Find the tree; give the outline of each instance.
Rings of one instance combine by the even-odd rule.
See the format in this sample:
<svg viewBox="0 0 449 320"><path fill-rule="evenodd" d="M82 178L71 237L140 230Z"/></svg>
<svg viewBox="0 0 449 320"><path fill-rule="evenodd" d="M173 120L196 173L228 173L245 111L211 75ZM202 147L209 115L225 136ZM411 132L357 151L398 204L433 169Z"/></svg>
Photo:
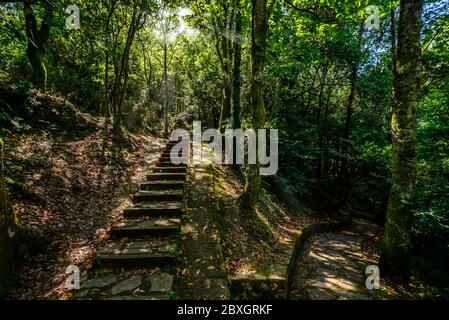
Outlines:
<svg viewBox="0 0 449 320"><path fill-rule="evenodd" d="M48 1L44 1L45 13L39 28L32 6L33 1L25 0L23 4L24 6L24 12L26 25L27 47L27 56L32 67L31 82L40 90L44 92L46 91L47 81L47 72L44 61L45 56L50 35L50 22L53 16L53 7Z"/></svg>
<svg viewBox="0 0 449 320"><path fill-rule="evenodd" d="M163 3L160 19L159 30L162 39L159 42L163 52L163 58L162 62L163 68L163 77L162 81L163 97L163 129L165 138L169 136L168 127L168 117L170 100L169 91L170 82L169 75L169 66L171 63L174 51L174 41L176 37L176 29L179 25L179 19L176 13L165 3ZM171 54L169 59L169 53Z"/></svg>
<svg viewBox="0 0 449 320"><path fill-rule="evenodd" d="M394 95L393 99L391 128L392 134L392 182L387 212L383 245L383 250L381 260L382 270L397 280L408 282L410 274L411 246L411 233L412 215L410 202L415 190L416 174L416 144L417 110L420 92L421 53L420 29L423 0L401 0L398 37L396 74L394 76Z"/></svg>
<svg viewBox="0 0 449 320"><path fill-rule="evenodd" d="M269 25L269 18L276 2L272 0L269 5L267 0L252 0L252 37L251 60L251 90L250 94L251 98L252 118L252 129L256 130L264 127L266 114L264 100L264 71L266 60L267 41ZM240 199L240 206L242 210L248 213L255 212L255 207L260 190L261 182L261 177L259 173L260 164L257 158L257 163L253 165L249 165L246 176L245 187Z"/></svg>
<svg viewBox="0 0 449 320"><path fill-rule="evenodd" d="M115 79L112 94L112 103L114 115L113 126L113 131L116 137L121 138L123 134L122 121L122 112L129 75L129 63L131 48L133 44L136 33L139 29L143 27L145 19L143 19L145 11L145 1L139 0L134 0L133 5L133 9L122 54L121 54L119 62L115 64Z"/></svg>
<svg viewBox="0 0 449 320"><path fill-rule="evenodd" d="M357 79L358 74L361 55L363 36L364 25L364 21L362 21L359 27L357 41L357 49L355 55L351 64L350 87L350 92L348 98L346 109L346 120L343 135L343 146L344 156L342 160L340 176L344 179L347 178L349 167L349 150L351 129L353 120L353 106L356 93Z"/></svg>
<svg viewBox="0 0 449 320"><path fill-rule="evenodd" d="M234 48L233 58L234 58L233 70L232 85L232 98L231 102L232 124L233 128L240 128L241 124L240 115L241 105L240 107L241 84L241 76L242 40L242 28L243 20L242 11L241 7L240 0L236 0L235 17L235 33L233 42Z"/></svg>
<svg viewBox="0 0 449 320"><path fill-rule="evenodd" d="M233 53L232 50L232 43L233 43L231 34L233 29L235 8L234 4L227 1L221 1L219 6L220 10L220 14L218 16L222 19L213 19L213 24L216 35L216 48L220 61L222 69L223 84L222 103L219 123L219 127L221 130L227 121L228 121L231 114L232 102L232 89L231 74Z"/></svg>
<svg viewBox="0 0 449 320"><path fill-rule="evenodd" d="M104 87L104 102L106 114L110 117L111 115L110 105L109 78L110 56L111 46L112 40L111 33L111 26L114 14L117 4L117 0L112 0L106 4L108 14L105 22L104 33L105 42L104 51L105 56Z"/></svg>
<svg viewBox="0 0 449 320"><path fill-rule="evenodd" d="M6 295L9 283L13 270L13 255L12 242L9 234L14 230L17 222L13 210L10 205L6 187L4 166L3 159L3 142L0 138L0 259L0 297Z"/></svg>

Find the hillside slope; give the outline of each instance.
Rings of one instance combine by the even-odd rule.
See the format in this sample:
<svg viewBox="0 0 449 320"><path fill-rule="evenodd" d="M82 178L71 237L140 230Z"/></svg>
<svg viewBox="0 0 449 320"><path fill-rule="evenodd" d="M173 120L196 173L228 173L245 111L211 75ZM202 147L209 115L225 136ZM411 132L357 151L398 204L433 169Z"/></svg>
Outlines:
<svg viewBox="0 0 449 320"><path fill-rule="evenodd" d="M120 217L121 209L126 203L128 194L133 191L134 183L143 178L145 169L152 164L163 145L161 140L141 135L132 136L137 148L113 158L111 151L112 138L105 130L104 120L81 112L77 108L61 98L41 94L21 95L9 88L2 88L1 115L2 126L1 136L5 144L5 162L8 187L12 204L20 222L20 231L15 238L16 254L16 285L10 292L10 299L56 299L65 297L66 267L72 264L78 266L83 274L88 270L97 244L104 239L112 223Z"/></svg>

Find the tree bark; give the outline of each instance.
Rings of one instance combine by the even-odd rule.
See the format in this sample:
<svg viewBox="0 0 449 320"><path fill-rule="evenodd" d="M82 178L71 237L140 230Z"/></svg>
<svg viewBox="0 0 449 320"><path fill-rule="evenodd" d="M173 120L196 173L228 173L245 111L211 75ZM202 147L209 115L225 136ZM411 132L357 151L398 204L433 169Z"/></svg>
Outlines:
<svg viewBox="0 0 449 320"><path fill-rule="evenodd" d="M217 45L217 49L221 64L223 84L222 95L222 103L220 112L219 127L223 131L226 124L230 119L232 106L232 64L232 39L231 35L234 16L234 11L230 9L226 1L222 3L223 17L223 22L220 26L216 26L219 30L219 39Z"/></svg>
<svg viewBox="0 0 449 320"><path fill-rule="evenodd" d="M121 57L119 66L116 70L115 80L113 92L113 106L114 114L113 129L114 135L119 139L122 134L122 112L125 96L129 72L129 60L131 48L143 14L143 9L139 9L140 0L135 0L134 4L132 16L128 31L123 53Z"/></svg>
<svg viewBox="0 0 449 320"><path fill-rule="evenodd" d="M5 173L3 161L3 142L0 138L0 298L6 296L13 271L13 253L12 242L8 232L15 231L17 222L13 211L10 204L5 182Z"/></svg>
<svg viewBox="0 0 449 320"><path fill-rule="evenodd" d="M395 8L392 8L390 12L390 25L391 43L391 47L392 69L392 82L393 82L390 106L388 112L388 125L390 129L391 127L392 112L394 97L394 85L395 79L397 72L397 40L396 21ZM391 129L388 134L388 141L392 141Z"/></svg>
<svg viewBox="0 0 449 320"><path fill-rule="evenodd" d="M168 52L167 43L167 39L164 39L164 63L163 61L164 67L163 75L164 81L163 79L164 85L164 102L163 109L164 107L163 113L164 113L163 117L164 125L164 135L167 139L168 137L168 98L169 100L168 93L168 79L167 58L167 50Z"/></svg>
<svg viewBox="0 0 449 320"><path fill-rule="evenodd" d="M241 53L242 31L242 15L239 1L237 1L236 8L235 26L234 47L234 61L233 70L232 93L232 117L233 119L232 124L234 129L240 128L241 126L240 112L241 108L240 104L241 86Z"/></svg>
<svg viewBox="0 0 449 320"><path fill-rule="evenodd" d="M346 119L345 126L343 134L343 157L341 167L340 175L343 179L347 177L348 173L350 145L350 139L352 123L353 107L355 97L357 81L357 75L359 67L362 44L363 38L364 22L360 23L358 34L357 52L351 67L351 86L350 93L348 97L347 107L346 112Z"/></svg>
<svg viewBox="0 0 449 320"><path fill-rule="evenodd" d="M392 119L391 123L392 137L392 183L389 200L385 228L385 234L381 259L381 270L394 279L405 283L409 281L411 256L411 236L412 214L410 203L415 189L416 175L416 144L417 110L421 88L420 80L421 68L421 58L422 52L420 38L420 29L423 0L401 0L400 5L396 73L394 77L394 95L392 107Z"/></svg>
<svg viewBox="0 0 449 320"><path fill-rule="evenodd" d="M40 28L38 28L36 18L30 1L24 1L25 28L27 39L27 51L26 49L27 56L32 68L31 83L38 89L43 92L46 92L47 80L47 73L44 60L50 35L50 27L49 22L53 15L53 7L47 2L45 2L45 13L41 23Z"/></svg>
<svg viewBox="0 0 449 320"><path fill-rule="evenodd" d="M108 17L106 22L105 31L106 44L105 53L105 66L104 89L104 113L109 119L112 115L110 104L110 97L109 82L110 60L110 55L109 51L111 47L111 42L112 44L110 32L111 22L115 11L116 5L116 1L111 1L108 6Z"/></svg>
<svg viewBox="0 0 449 320"><path fill-rule="evenodd" d="M252 0L252 26L251 73L251 88L250 92L252 112L252 128L256 131L263 128L265 124L265 110L263 90L264 90L264 71L266 59L267 40L269 24L268 23L270 11L267 6L267 0ZM255 214L255 208L261 185L261 177L259 173L260 164L257 156L257 163L253 165L249 165L246 177L245 187L240 199L240 206L242 211Z"/></svg>
<svg viewBox="0 0 449 320"><path fill-rule="evenodd" d="M222 38L222 53L223 61L222 65L223 81L223 89L222 104L219 123L219 128L222 129L226 121L228 121L231 113L231 94L232 90L231 75L231 59L229 50L228 41L223 33ZM228 31L222 31L227 32Z"/></svg>
<svg viewBox="0 0 449 320"><path fill-rule="evenodd" d="M322 67L324 67L323 74L321 78L319 95L318 98L318 106L316 118L317 132L317 136L319 152L317 158L317 169L316 171L317 179L322 179L323 159L323 146L324 134L321 121L321 115L323 107L324 101L324 95L325 83L327 76L329 66L327 64Z"/></svg>

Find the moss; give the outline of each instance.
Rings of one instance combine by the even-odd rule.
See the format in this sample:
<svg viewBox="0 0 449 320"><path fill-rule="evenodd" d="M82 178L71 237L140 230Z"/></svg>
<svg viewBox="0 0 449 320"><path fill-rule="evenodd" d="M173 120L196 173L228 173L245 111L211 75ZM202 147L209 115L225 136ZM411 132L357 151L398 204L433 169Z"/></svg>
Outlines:
<svg viewBox="0 0 449 320"><path fill-rule="evenodd" d="M256 273L264 277L268 277L270 274L270 269L268 267L262 266L256 266L255 269Z"/></svg>
<svg viewBox="0 0 449 320"><path fill-rule="evenodd" d="M95 270L95 277L97 278L113 274L113 270L109 268L102 267Z"/></svg>
<svg viewBox="0 0 449 320"><path fill-rule="evenodd" d="M170 291L168 294L171 300L176 300L177 298L177 292L175 291Z"/></svg>
<svg viewBox="0 0 449 320"><path fill-rule="evenodd" d="M5 181L8 186L8 188L14 192L28 193L29 191L25 182L23 181L16 180L9 177L8 176L5 180Z"/></svg>

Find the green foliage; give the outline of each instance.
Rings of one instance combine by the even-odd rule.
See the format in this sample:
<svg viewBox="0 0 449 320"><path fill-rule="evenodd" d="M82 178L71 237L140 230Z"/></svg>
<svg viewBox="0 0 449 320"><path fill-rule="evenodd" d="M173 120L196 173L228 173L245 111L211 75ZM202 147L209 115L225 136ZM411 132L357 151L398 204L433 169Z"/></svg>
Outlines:
<svg viewBox="0 0 449 320"><path fill-rule="evenodd" d="M294 7L285 2L276 3L270 21L264 81L264 95L267 127L279 129L279 171L276 177L264 179L264 185L278 192L285 202L297 210L310 215L320 211L330 212L333 203L376 215L381 222L385 213L390 185L391 148L390 137L390 99L392 91L392 59L390 49L390 10L397 7L398 1L290 0ZM217 127L220 116L220 103L223 93L223 63L233 64L230 58L223 62L218 47L223 39L222 32L237 2L243 10L241 85L241 120L243 129L251 127L252 114L250 92L251 66L251 1L155 1L139 2L145 11L130 49L130 59L126 77L118 76L133 12L133 1L52 1L54 16L51 22L51 36L45 56L49 93L65 97L83 111L111 119L114 113L111 96L117 86L124 85L123 124L128 130L145 131L157 134L161 131L164 101L168 103L170 129L181 127L189 128L193 120L201 120L205 127ZM418 120L418 173L417 190L411 204L414 209L414 246L420 268L429 268L431 260L440 265L449 265L448 243L449 209L449 25L447 10L438 2L430 1L426 8L423 35L423 91ZM60 108L36 98L37 93L30 81L31 67L26 54L25 20L22 3L1 3L0 8L0 83L13 86L18 95L27 95L26 105L30 118L47 121L44 129L56 131L68 126L67 121L74 118L75 109L68 105ZM378 5L381 10L381 30L364 30L361 49L358 45L357 32L366 15L367 5ZM5 97L0 97L0 122L2 126L24 125L14 116L18 105L4 103ZM65 29L65 7L69 4L79 5L81 13L81 30ZM349 124L347 108L351 89L351 73L354 62L359 62L351 118ZM41 21L45 11L41 1L33 5L37 21ZM9 180L9 187L24 193L26 187L21 181ZM342 177L342 160L348 160L349 177ZM166 68L168 79L164 79L164 49L167 49ZM180 18L181 8L192 10L190 14ZM343 137L347 124L350 130L349 142ZM261 200L268 200L268 193L262 193ZM259 229L263 229L259 221L253 221ZM188 32L179 33L181 26Z"/></svg>
<svg viewBox="0 0 449 320"><path fill-rule="evenodd" d="M170 291L169 294L170 300L176 300L177 298L177 292L175 291Z"/></svg>

